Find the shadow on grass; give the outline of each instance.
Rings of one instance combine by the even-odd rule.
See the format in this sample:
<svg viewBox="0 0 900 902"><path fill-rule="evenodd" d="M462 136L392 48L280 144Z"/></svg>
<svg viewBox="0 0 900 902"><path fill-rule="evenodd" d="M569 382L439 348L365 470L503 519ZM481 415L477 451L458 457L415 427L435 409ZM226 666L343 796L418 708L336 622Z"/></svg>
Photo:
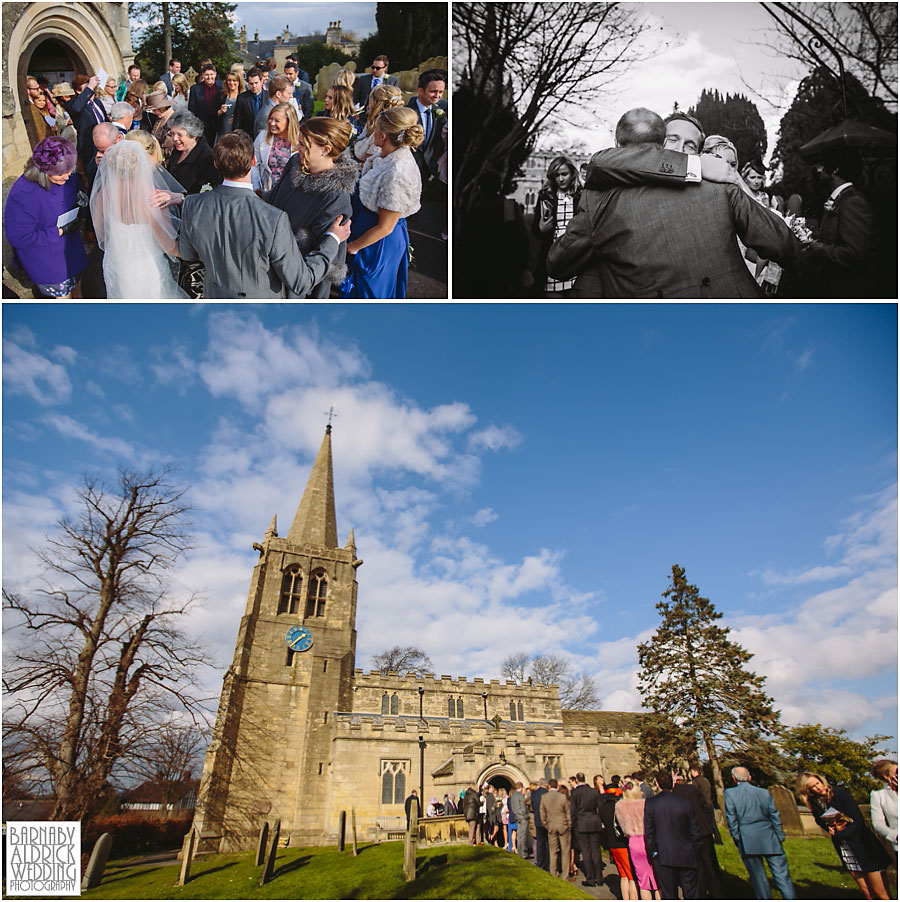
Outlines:
<svg viewBox="0 0 900 902"><path fill-rule="evenodd" d="M805 879L792 881L799 899L827 899L831 900L850 899L860 899L859 890L854 885L853 889L837 887L831 884L827 884Z"/></svg>
<svg viewBox="0 0 900 902"><path fill-rule="evenodd" d="M157 867L136 870L123 867L114 872L105 874L99 886L94 888L95 889L118 882L126 881L132 878L144 875L160 869Z"/></svg>
<svg viewBox="0 0 900 902"><path fill-rule="evenodd" d="M236 866L237 862L229 862L210 868L193 872L190 877L190 882L192 882L196 879L208 875Z"/></svg>
<svg viewBox="0 0 900 902"><path fill-rule="evenodd" d="M839 872L844 871L844 867L839 864L827 864L820 862L812 862L813 866L823 870L834 871Z"/></svg>
<svg viewBox="0 0 900 902"><path fill-rule="evenodd" d="M312 858L311 854L305 856L301 856L276 868L273 873L273 879L300 869L305 866Z"/></svg>

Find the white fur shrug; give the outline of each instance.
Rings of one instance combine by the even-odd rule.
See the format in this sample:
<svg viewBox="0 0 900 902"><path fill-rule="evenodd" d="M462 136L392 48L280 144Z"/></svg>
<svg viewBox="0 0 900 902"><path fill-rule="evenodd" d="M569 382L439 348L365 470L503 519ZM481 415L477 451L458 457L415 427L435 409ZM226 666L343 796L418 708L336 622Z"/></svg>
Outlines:
<svg viewBox="0 0 900 902"><path fill-rule="evenodd" d="M420 172L409 147L401 147L384 157L380 156L370 157L366 162L359 183L359 194L361 202L370 210L376 213L379 208L399 213L403 217L408 217L419 210L422 187Z"/></svg>

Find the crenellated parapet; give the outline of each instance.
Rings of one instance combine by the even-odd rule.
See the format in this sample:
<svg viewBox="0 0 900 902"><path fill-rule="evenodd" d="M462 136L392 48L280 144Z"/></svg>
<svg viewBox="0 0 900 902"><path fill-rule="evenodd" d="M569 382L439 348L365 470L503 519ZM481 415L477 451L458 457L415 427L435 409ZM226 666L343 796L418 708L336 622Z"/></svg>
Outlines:
<svg viewBox="0 0 900 902"><path fill-rule="evenodd" d="M563 722L557 685L521 684L513 680L490 680L429 674L418 676L391 671L385 674L377 671L368 672L358 669L353 672L353 712L380 714L418 715L421 695L422 713L426 716L468 720L500 717L504 721L524 722L528 721Z"/></svg>

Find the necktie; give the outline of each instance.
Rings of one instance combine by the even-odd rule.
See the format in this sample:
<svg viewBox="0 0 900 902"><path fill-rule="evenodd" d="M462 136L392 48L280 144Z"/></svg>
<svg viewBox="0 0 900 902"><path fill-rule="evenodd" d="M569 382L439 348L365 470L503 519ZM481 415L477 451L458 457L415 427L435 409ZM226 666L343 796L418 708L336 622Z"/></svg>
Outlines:
<svg viewBox="0 0 900 902"><path fill-rule="evenodd" d="M428 144L430 135L432 130L432 110L431 107L425 110L424 116L425 128L425 135L424 144Z"/></svg>

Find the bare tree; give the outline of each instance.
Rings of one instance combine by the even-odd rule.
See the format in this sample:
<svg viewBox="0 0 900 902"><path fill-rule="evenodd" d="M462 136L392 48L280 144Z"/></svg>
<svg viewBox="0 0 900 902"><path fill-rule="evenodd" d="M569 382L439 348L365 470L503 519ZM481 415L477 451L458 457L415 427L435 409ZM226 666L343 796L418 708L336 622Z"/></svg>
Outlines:
<svg viewBox="0 0 900 902"><path fill-rule="evenodd" d="M764 42L780 55L801 61L813 69L825 65L836 78L840 77L838 61L822 40L831 45L840 55L846 69L854 74L870 94L895 108L897 101L897 4L882 2L828 3L762 3L772 22L772 29Z"/></svg>
<svg viewBox="0 0 900 902"><path fill-rule="evenodd" d="M564 656L551 654L532 656L520 651L505 658L501 666L501 676L523 683L530 681L545 685L555 685L559 686L561 707L565 710L588 710L597 708L600 703L600 693L595 678L586 672L576 673L573 669L572 662Z"/></svg>
<svg viewBox="0 0 900 902"><path fill-rule="evenodd" d="M159 725L157 729L148 731L131 747L128 762L124 764L125 772L159 787L164 810L168 811L170 805L176 801L176 794L183 792L184 782L192 779L202 765L202 756L209 742L209 731L193 723L181 724L170 721Z"/></svg>
<svg viewBox="0 0 900 902"><path fill-rule="evenodd" d="M409 646L395 646L376 655L372 659L373 668L383 674L393 671L404 673L412 673L419 677L429 673L433 673L433 665L430 659L421 648Z"/></svg>
<svg viewBox="0 0 900 902"><path fill-rule="evenodd" d="M122 470L114 490L87 476L79 493L80 515L59 521L59 534L36 552L47 574L27 596L3 591L6 630L22 631L24 638L10 653L3 681L7 696L4 717L4 750L11 749L20 772L46 770L56 791L55 819L80 819L91 814L107 791L112 773L123 756L176 710L205 720L204 699L197 698L196 669L207 662L202 649L186 637L178 622L192 601L170 602L166 573L188 546L183 491L168 484L169 470L159 473L138 474Z"/></svg>
<svg viewBox="0 0 900 902"><path fill-rule="evenodd" d="M630 65L643 57L637 43L645 21L636 10L619 3L456 3L452 4L456 119L465 114L464 133L456 138L454 206L462 213L472 208L479 199L476 187L481 172L494 168L502 174L506 191L533 145L539 131L553 119L565 120L589 98L612 89L614 80Z"/></svg>

